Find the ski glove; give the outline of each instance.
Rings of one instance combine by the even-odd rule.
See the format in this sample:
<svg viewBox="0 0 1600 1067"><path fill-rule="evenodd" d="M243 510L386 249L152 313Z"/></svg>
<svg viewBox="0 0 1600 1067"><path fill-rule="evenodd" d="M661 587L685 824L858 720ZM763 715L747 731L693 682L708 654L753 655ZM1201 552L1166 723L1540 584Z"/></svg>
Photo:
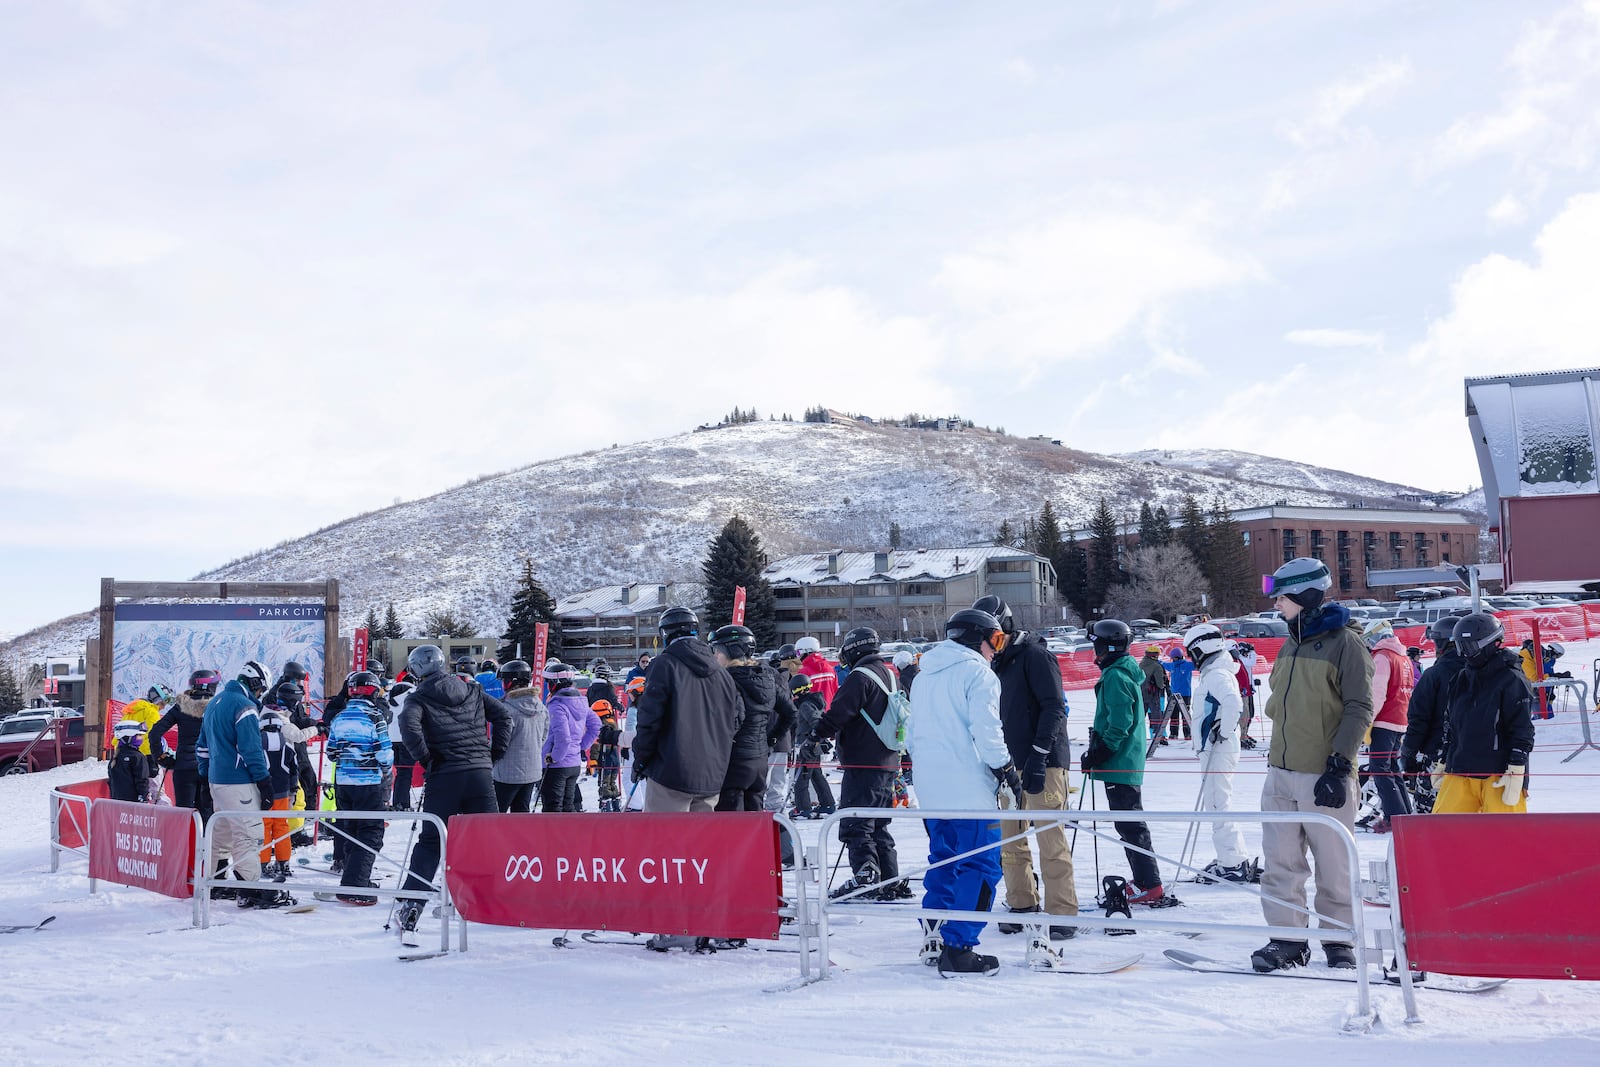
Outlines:
<svg viewBox="0 0 1600 1067"><path fill-rule="evenodd" d="M1444 762L1442 760L1432 764L1430 771L1430 784L1435 793L1440 789L1446 776L1446 770Z"/></svg>
<svg viewBox="0 0 1600 1067"><path fill-rule="evenodd" d="M1514 750L1510 755L1510 762L1506 771L1496 783L1501 790L1503 803L1509 807L1517 806L1522 798L1526 776L1527 753Z"/></svg>
<svg viewBox="0 0 1600 1067"><path fill-rule="evenodd" d="M1001 788L1010 789L1014 799L1014 806L1020 809L1022 805L1022 782L1013 764L1009 762L1002 767L990 769L997 779L996 795L997 799Z"/></svg>
<svg viewBox="0 0 1600 1067"><path fill-rule="evenodd" d="M264 779L254 783L259 793L259 805L262 810L268 810L272 808L274 801L272 784L270 779Z"/></svg>
<svg viewBox="0 0 1600 1067"><path fill-rule="evenodd" d="M1035 746L1023 768L1021 779L1023 790L1031 794L1041 794L1045 790L1047 751L1041 750Z"/></svg>
<svg viewBox="0 0 1600 1067"><path fill-rule="evenodd" d="M1095 731L1091 729L1089 744L1082 756L1080 761L1082 769L1086 773L1103 767L1113 754L1103 740Z"/></svg>
<svg viewBox="0 0 1600 1067"><path fill-rule="evenodd" d="M631 770L631 781L635 783L645 780L646 776L642 763L635 761Z"/></svg>
<svg viewBox="0 0 1600 1067"><path fill-rule="evenodd" d="M1349 784L1352 768L1350 761L1341 754L1335 753L1329 756L1324 774L1319 777L1314 787L1314 801L1317 806L1332 808L1343 808L1348 797Z"/></svg>

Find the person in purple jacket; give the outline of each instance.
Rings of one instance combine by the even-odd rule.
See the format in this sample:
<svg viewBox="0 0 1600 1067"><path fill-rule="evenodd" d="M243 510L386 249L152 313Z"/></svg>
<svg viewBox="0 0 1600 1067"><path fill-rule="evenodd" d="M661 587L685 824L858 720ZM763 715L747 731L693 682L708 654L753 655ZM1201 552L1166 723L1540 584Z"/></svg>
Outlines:
<svg viewBox="0 0 1600 1067"><path fill-rule="evenodd" d="M544 669L543 676L550 689L545 702L549 712L549 734L542 748L545 770L541 785L541 805L544 812L577 812L578 781L585 761L585 754L598 737L601 727L599 719L574 683L575 672L573 667L553 660Z"/></svg>

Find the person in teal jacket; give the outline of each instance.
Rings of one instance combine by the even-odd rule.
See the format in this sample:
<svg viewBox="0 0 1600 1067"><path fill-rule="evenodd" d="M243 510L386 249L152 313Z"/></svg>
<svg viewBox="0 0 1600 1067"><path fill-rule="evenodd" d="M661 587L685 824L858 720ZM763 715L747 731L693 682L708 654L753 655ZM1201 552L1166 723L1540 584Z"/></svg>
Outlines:
<svg viewBox="0 0 1600 1067"><path fill-rule="evenodd" d="M1103 671L1095 686L1096 710L1089 744L1080 761L1086 775L1104 784L1108 808L1119 811L1142 811L1141 791L1147 745L1142 692L1144 673L1128 653L1133 634L1121 620L1106 619L1095 622L1090 629L1097 666ZM1178 902L1165 894L1155 859L1148 854L1153 844L1146 822L1120 821L1113 824L1125 845L1125 852L1133 878L1128 895L1129 902L1162 908Z"/></svg>

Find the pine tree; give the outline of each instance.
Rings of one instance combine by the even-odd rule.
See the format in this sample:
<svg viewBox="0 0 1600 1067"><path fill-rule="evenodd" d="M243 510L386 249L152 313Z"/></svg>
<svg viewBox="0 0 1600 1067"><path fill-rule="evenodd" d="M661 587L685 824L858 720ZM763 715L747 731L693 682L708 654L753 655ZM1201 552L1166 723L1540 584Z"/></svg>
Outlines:
<svg viewBox="0 0 1600 1067"><path fill-rule="evenodd" d="M1170 516L1165 506L1161 505L1155 509L1155 524L1159 538L1159 544L1164 545L1172 543L1172 533Z"/></svg>
<svg viewBox="0 0 1600 1067"><path fill-rule="evenodd" d="M458 638L476 637L476 626L464 617L457 615L452 609L430 611L425 617L423 623L423 636L431 638L449 637Z"/></svg>
<svg viewBox="0 0 1600 1067"><path fill-rule="evenodd" d="M1184 496L1180 517L1180 524L1177 534L1177 542L1188 549L1193 559L1202 565L1209 558L1207 530L1204 513L1193 494Z"/></svg>
<svg viewBox="0 0 1600 1067"><path fill-rule="evenodd" d="M1034 544L1032 551L1048 559L1056 573L1058 589L1062 572L1067 566L1067 555L1068 543L1063 537L1061 527L1052 503L1046 499L1034 523Z"/></svg>
<svg viewBox="0 0 1600 1067"><path fill-rule="evenodd" d="M1253 573L1249 548L1245 543L1242 530L1224 501L1220 497L1213 502L1208 531L1208 554L1205 571L1212 593L1210 613L1220 615L1238 615L1250 611L1256 600L1256 577Z"/></svg>
<svg viewBox="0 0 1600 1067"><path fill-rule="evenodd" d="M1119 562L1117 522L1105 498L1101 496L1088 528L1092 538L1088 554L1089 570L1087 582L1087 601L1091 611L1104 608L1108 601L1111 590L1125 581Z"/></svg>
<svg viewBox="0 0 1600 1067"><path fill-rule="evenodd" d="M366 630L369 642L375 642L384 636L375 608L370 606L360 628Z"/></svg>
<svg viewBox="0 0 1600 1067"><path fill-rule="evenodd" d="M1075 531L1069 529L1065 537L1065 550L1062 563L1057 570L1058 587L1061 596L1082 621L1090 618L1088 594L1088 556L1082 544L1076 540Z"/></svg>
<svg viewBox="0 0 1600 1067"><path fill-rule="evenodd" d="M1139 547L1160 547L1164 542L1165 529L1161 525L1149 502L1141 502L1139 518Z"/></svg>
<svg viewBox="0 0 1600 1067"><path fill-rule="evenodd" d="M549 627L547 654L553 658L561 645L561 627L555 616L556 602L534 576L531 560L525 560L511 604L511 612L501 639L504 643L498 651L501 663L517 657L519 643L521 659L531 659L536 645L536 625L545 622Z"/></svg>
<svg viewBox="0 0 1600 1067"><path fill-rule="evenodd" d="M701 616L702 632L707 633L731 622L735 587L744 586L746 593L744 625L754 632L757 648L768 648L777 644L774 596L770 585L762 574L768 563L758 533L741 517L735 514L709 544L702 570L706 586L706 599Z"/></svg>
<svg viewBox="0 0 1600 1067"><path fill-rule="evenodd" d="M900 525L897 521L891 521L889 529L889 545L892 550L897 550L901 548L902 542L902 537Z"/></svg>
<svg viewBox="0 0 1600 1067"><path fill-rule="evenodd" d="M385 639L404 639L404 631L393 603L390 600L386 610L382 627Z"/></svg>
<svg viewBox="0 0 1600 1067"><path fill-rule="evenodd" d="M995 545L1006 547L1015 547L1015 541L1016 535L1008 519L1003 519L994 540Z"/></svg>
<svg viewBox="0 0 1600 1067"><path fill-rule="evenodd" d="M8 716L23 710L25 703L23 693L14 669L8 664L0 663L0 716Z"/></svg>

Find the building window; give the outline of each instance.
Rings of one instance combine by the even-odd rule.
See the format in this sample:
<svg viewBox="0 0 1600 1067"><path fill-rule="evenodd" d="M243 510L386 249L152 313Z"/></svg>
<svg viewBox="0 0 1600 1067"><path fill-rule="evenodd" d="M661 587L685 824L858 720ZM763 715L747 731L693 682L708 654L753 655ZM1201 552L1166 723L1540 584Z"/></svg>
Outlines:
<svg viewBox="0 0 1600 1067"><path fill-rule="evenodd" d="M906 583L904 595L909 596L936 596L942 594L942 583Z"/></svg>
<svg viewBox="0 0 1600 1067"><path fill-rule="evenodd" d="M991 574L1017 572L1025 573L1031 570L1033 566L1032 561L1024 559L1015 559L1011 560L998 560L986 562L986 572Z"/></svg>
<svg viewBox="0 0 1600 1067"><path fill-rule="evenodd" d="M1249 530L1243 530L1242 535L1243 543L1247 546L1251 544L1251 534Z"/></svg>
<svg viewBox="0 0 1600 1067"><path fill-rule="evenodd" d="M782 622L804 622L805 614L804 610L786 609L777 609L774 614L777 621Z"/></svg>
<svg viewBox="0 0 1600 1067"><path fill-rule="evenodd" d="M804 591L803 587L797 586L780 586L772 588L775 599L781 599L790 598L795 599L803 597Z"/></svg>
<svg viewBox="0 0 1600 1067"><path fill-rule="evenodd" d="M886 597L893 597L896 586L892 583L876 582L856 587L855 596L859 599L864 599Z"/></svg>

